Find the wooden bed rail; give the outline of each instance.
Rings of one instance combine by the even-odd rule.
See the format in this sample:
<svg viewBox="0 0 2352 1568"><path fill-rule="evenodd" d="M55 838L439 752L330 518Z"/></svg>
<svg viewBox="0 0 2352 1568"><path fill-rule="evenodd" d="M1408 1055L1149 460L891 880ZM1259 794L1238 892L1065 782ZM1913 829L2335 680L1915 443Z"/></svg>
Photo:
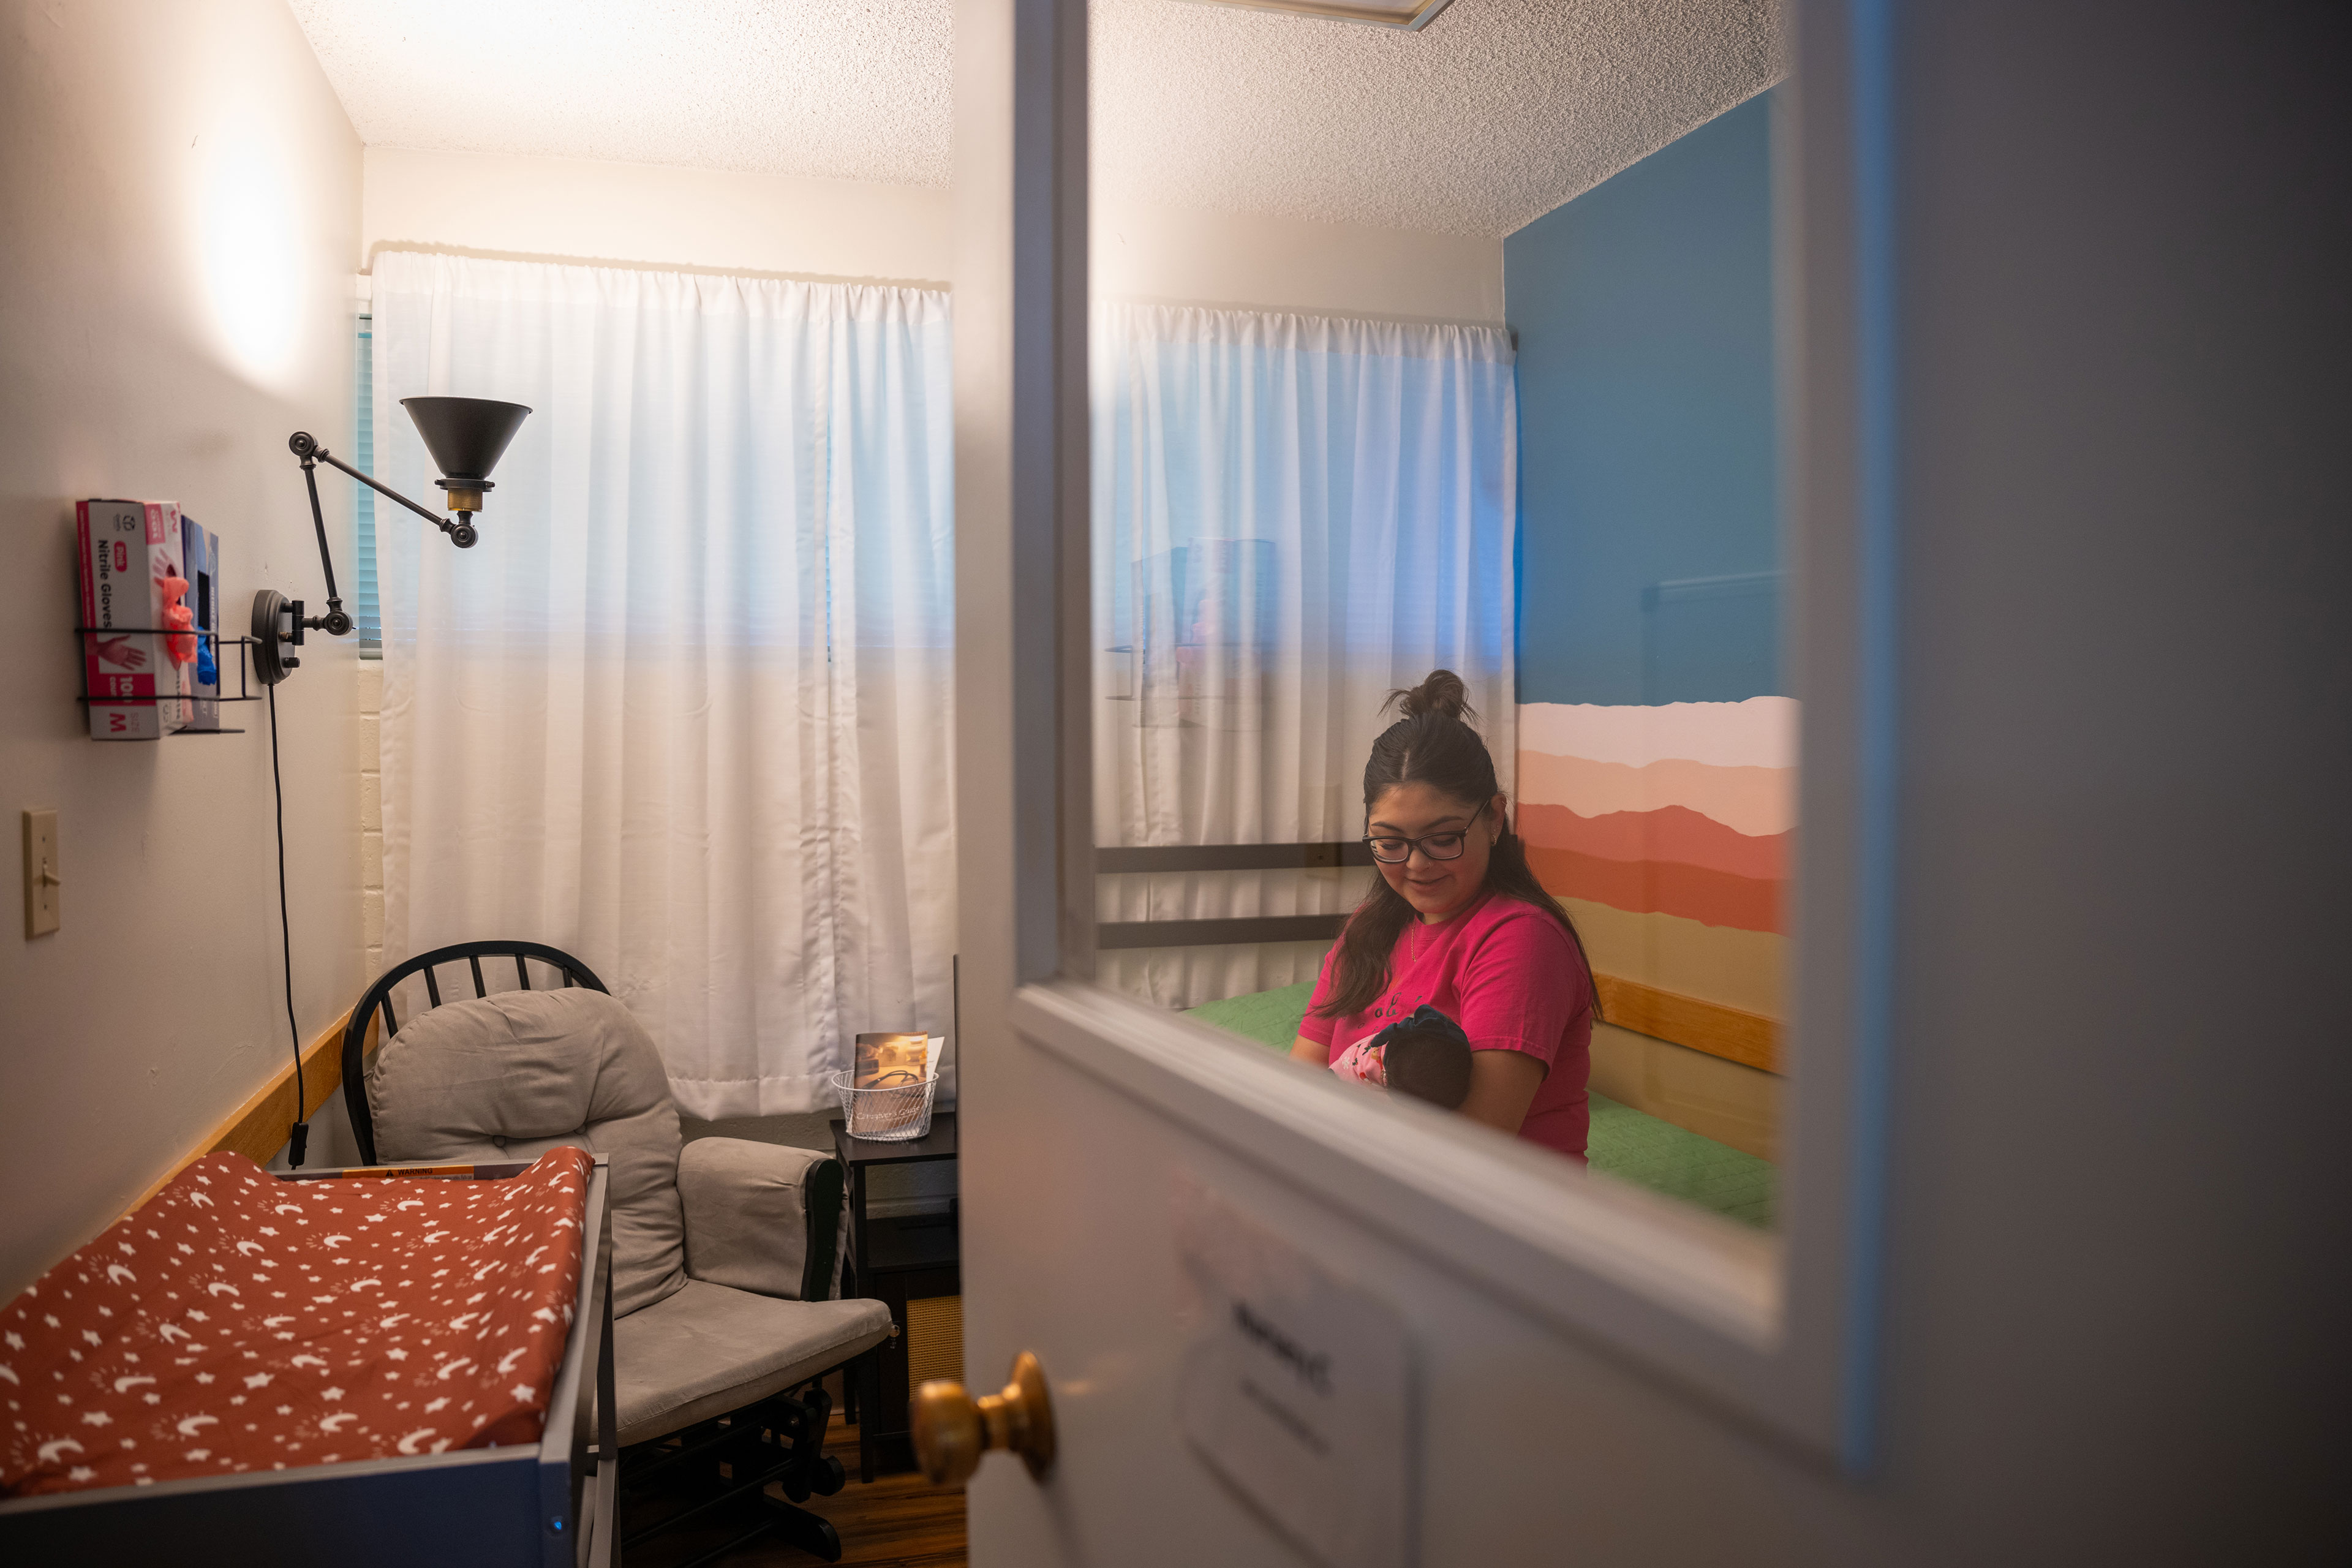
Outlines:
<svg viewBox="0 0 2352 1568"><path fill-rule="evenodd" d="M129 1205L132 1210L144 1204L190 1163L211 1152L236 1152L265 1165L286 1142L293 1107L294 1067L289 1063L282 1066L233 1113L213 1130L203 1142L182 1155ZM307 1120L341 1084L342 1067L341 1044L349 1016L348 1010L320 1033L301 1052L303 1103L299 1119ZM363 1048L373 1050L379 1029L378 1020L371 1018Z"/></svg>
<svg viewBox="0 0 2352 1568"><path fill-rule="evenodd" d="M1770 1072L1781 1072L1780 1026L1774 1018L1606 973L1593 976L1606 1023Z"/></svg>

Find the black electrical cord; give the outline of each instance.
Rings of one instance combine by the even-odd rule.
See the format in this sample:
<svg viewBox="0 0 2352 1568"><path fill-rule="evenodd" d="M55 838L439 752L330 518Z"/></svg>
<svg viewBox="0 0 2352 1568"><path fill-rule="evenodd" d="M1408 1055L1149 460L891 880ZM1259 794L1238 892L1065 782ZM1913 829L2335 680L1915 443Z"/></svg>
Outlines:
<svg viewBox="0 0 2352 1568"><path fill-rule="evenodd" d="M291 989L290 928L287 890L282 782L279 767L274 683L266 685L269 710L273 791L275 800L278 882L281 916L281 945L287 1015L293 1051L295 1100L293 1122L289 1130L289 1163L290 1169L300 1169L306 1155L308 1127L304 1117L305 1100L299 1037Z"/></svg>

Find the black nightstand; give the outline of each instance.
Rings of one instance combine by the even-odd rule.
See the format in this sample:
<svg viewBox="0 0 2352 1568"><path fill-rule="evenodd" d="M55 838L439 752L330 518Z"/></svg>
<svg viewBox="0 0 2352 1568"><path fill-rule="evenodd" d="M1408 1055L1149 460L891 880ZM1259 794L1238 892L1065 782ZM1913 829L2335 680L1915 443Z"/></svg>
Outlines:
<svg viewBox="0 0 2352 1568"><path fill-rule="evenodd" d="M846 1171L851 1237L844 1266L843 1293L885 1301L900 1332L852 1363L850 1398L859 1434L861 1480L917 1468L909 1435L908 1302L961 1293L960 1243L955 1205L945 1215L925 1214L869 1221L866 1213L866 1172L870 1167L953 1160L957 1155L956 1115L951 1111L934 1112L930 1131L921 1140L890 1142L851 1138L841 1120L831 1122L836 1151Z"/></svg>

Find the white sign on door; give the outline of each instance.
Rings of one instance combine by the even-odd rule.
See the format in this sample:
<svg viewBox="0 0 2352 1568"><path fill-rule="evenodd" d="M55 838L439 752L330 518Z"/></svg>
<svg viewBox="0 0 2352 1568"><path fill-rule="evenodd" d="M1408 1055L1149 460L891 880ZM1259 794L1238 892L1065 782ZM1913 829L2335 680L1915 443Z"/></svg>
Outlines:
<svg viewBox="0 0 2352 1568"><path fill-rule="evenodd" d="M1408 1568L1413 1558L1411 1364L1404 1321L1390 1305L1324 1270L1293 1245L1193 1182L1179 1181L1174 1231L1193 1298L1187 1303L1190 1336L1179 1387L1179 1424L1191 1445L1221 1478L1261 1510L1284 1534L1332 1568Z"/></svg>

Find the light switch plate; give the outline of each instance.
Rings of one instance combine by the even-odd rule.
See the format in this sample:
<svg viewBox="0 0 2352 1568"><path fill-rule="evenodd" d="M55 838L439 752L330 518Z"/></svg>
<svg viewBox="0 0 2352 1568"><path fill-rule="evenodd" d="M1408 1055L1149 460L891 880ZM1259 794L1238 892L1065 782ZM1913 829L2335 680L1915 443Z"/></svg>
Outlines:
<svg viewBox="0 0 2352 1568"><path fill-rule="evenodd" d="M26 936L33 937L58 931L61 923L60 900L62 879L58 865L57 810L26 810L23 814Z"/></svg>

